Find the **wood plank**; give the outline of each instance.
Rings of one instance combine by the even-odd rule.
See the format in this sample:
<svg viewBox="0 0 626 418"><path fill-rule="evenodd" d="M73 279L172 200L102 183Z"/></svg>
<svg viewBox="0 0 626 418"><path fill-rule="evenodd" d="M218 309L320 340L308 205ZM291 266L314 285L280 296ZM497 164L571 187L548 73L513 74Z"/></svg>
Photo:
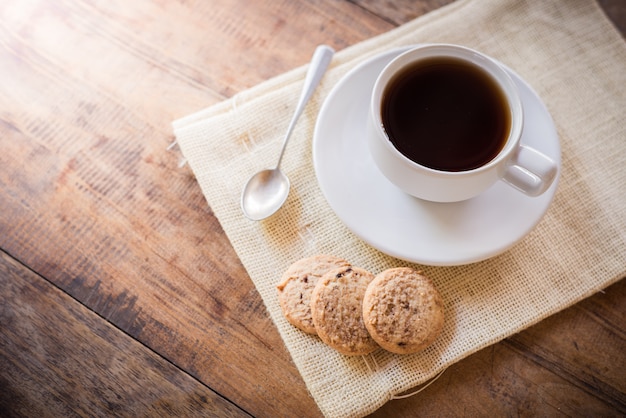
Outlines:
<svg viewBox="0 0 626 418"><path fill-rule="evenodd" d="M623 38L626 33L626 5L623 0L598 0L599 5L601 6L603 10L622 35Z"/></svg>
<svg viewBox="0 0 626 418"><path fill-rule="evenodd" d="M57 288L4 253L0 252L0 385L0 416L40 416L45 417L68 416L189 416L249 417L249 415L121 331Z"/></svg>

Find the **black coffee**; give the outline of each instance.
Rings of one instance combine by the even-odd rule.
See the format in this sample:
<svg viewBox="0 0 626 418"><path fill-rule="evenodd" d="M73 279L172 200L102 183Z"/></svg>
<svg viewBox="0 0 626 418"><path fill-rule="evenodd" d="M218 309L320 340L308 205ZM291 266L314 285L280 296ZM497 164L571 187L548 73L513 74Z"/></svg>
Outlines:
<svg viewBox="0 0 626 418"><path fill-rule="evenodd" d="M409 159L430 168L446 171L467 171L481 166L492 160L504 146L511 124L510 112L504 94L492 78L481 69L463 61L445 57L425 60L406 68L391 80L383 93L381 112L383 126L394 146Z"/></svg>

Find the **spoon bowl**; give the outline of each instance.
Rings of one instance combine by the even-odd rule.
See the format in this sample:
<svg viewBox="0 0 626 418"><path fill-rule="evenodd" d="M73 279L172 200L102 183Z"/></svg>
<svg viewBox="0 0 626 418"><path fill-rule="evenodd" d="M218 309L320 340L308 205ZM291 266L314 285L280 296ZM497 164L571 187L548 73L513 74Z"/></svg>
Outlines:
<svg viewBox="0 0 626 418"><path fill-rule="evenodd" d="M262 170L251 177L250 178L243 189L242 196L242 207L246 216L252 220L261 220L276 212L285 202L289 192L290 186L290 181L279 168Z"/></svg>

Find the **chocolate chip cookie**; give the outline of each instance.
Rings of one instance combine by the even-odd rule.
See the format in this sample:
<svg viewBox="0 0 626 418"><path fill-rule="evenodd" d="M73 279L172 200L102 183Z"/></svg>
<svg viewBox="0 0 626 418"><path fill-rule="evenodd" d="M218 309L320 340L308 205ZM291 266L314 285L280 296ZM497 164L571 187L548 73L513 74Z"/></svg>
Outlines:
<svg viewBox="0 0 626 418"><path fill-rule="evenodd" d="M366 327L373 339L383 348L391 352L401 354L409 354L421 351L433 343L442 330L444 322L444 311L442 298L430 279L419 272L410 268L393 268L381 272L369 285L365 293L363 303L363 318Z"/></svg>
<svg viewBox="0 0 626 418"><path fill-rule="evenodd" d="M311 334L316 334L316 332L311 315L311 310L310 306L311 294L316 284L321 277L330 270L342 267L348 267L350 264L345 260L338 257L327 255L317 255L312 257L302 259L294 263L286 270L277 286L279 302L284 315L290 323L305 332Z"/></svg>
<svg viewBox="0 0 626 418"><path fill-rule="evenodd" d="M378 346L369 334L363 322L362 311L363 297L368 285L375 277L372 273L360 268L347 266L332 270L327 273L320 279L315 287L311 296L311 311L313 322L319 336L323 342L345 355L366 355L376 350Z"/></svg>

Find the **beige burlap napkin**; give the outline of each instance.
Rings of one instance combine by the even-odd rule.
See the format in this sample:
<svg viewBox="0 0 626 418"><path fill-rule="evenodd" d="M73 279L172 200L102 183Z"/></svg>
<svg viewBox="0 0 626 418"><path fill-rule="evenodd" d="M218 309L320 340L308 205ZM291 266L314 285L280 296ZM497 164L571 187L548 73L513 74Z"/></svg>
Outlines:
<svg viewBox="0 0 626 418"><path fill-rule="evenodd" d="M322 83L296 127L282 166L292 181L292 191L285 206L274 216L262 222L249 221L242 215L239 204L240 191L251 173L275 164L283 135L296 104L306 68L299 68L240 93L229 100L174 122L175 136L206 197L257 288L312 396L327 417L354 417L370 413L398 394L421 384L464 357L525 328L626 276L626 72L626 45L593 0L549 1L461 0L388 32L338 52ZM380 253L355 237L333 213L319 190L312 164L311 142L318 111L329 91L346 73L362 61L391 48L425 42L459 43L482 51L508 65L532 85L547 106L555 122L562 145L562 171L556 198L541 223L520 243L500 256L483 262L457 267L417 266L432 278L444 296L447 315L445 329L437 342L423 353L409 356L393 355L381 350L368 359L343 356L289 325L280 313L275 286L282 272L295 260L321 252L340 256L375 273L405 263Z"/></svg>

